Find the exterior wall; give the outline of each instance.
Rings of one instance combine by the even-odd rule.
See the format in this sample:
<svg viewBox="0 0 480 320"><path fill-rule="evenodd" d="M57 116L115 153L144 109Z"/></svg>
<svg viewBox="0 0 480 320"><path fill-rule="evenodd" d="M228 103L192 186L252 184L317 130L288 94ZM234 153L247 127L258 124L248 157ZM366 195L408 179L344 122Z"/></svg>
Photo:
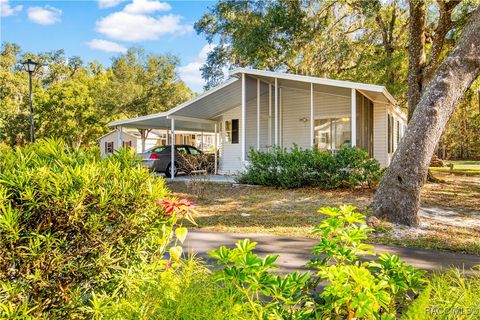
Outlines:
<svg viewBox="0 0 480 320"><path fill-rule="evenodd" d="M255 98L248 100L246 106L246 133L245 137L246 141L246 159L248 159L248 153L251 148L257 149L257 100L256 96L257 86L257 82L247 78L247 95L253 91ZM260 86L260 150L267 151L270 146L268 140L268 124L270 119L269 116L269 100L268 85L261 83Z"/></svg>
<svg viewBox="0 0 480 320"><path fill-rule="evenodd" d="M281 93L281 100L282 104L281 108L282 130L282 147L290 148L295 144L304 149L311 147L310 136L310 91L283 87ZM314 92L314 119L351 117L351 106L350 97L330 94L320 92ZM308 119L307 123L299 120L303 118Z"/></svg>
<svg viewBox="0 0 480 320"><path fill-rule="evenodd" d="M158 145L159 140L150 138L147 138L145 141L145 150L147 150L156 146L157 145ZM136 151L137 153L141 153L142 151L142 142L140 138L137 138L137 144Z"/></svg>
<svg viewBox="0 0 480 320"><path fill-rule="evenodd" d="M388 112L393 118L394 123L393 128L393 152L389 153L387 157L388 161L387 166L389 165L392 158L404 134L404 128L407 124L406 117L405 115L400 113L398 109L395 108L391 105L390 105L386 107L386 112ZM400 137L396 138L399 133Z"/></svg>
<svg viewBox="0 0 480 320"><path fill-rule="evenodd" d="M100 152L102 157L106 157L108 155L105 151L105 143L108 142L113 142L114 150L118 150L119 149L118 142L118 135L117 131L114 131L110 133L101 138L99 141ZM137 149L138 143L137 138L123 131L122 136L122 141L127 142L131 141L132 145L132 148ZM141 149L141 144L140 147Z"/></svg>
<svg viewBox="0 0 480 320"><path fill-rule="evenodd" d="M290 148L295 144L304 149L311 147L310 136L310 90L306 90L281 86L279 101L279 127L280 133L279 140L281 147ZM219 174L233 174L244 169L241 162L241 138L242 132L241 106L239 101L238 106L221 115L218 119L220 123L220 155ZM392 114L395 120L394 137L394 151L397 147L397 119L400 124L400 134L403 135L403 126L405 122L401 114L389 104L374 103L373 110L373 157L379 161L382 167L388 166L393 153L388 154L388 137L387 114ZM351 97L321 92L314 92L314 119L318 119L351 117ZM275 143L274 127L274 107L275 103L274 90L272 86L271 116L269 116L269 96L268 85L261 83L260 110L260 149L266 151L270 149L268 128L270 123L271 131L270 135L271 145ZM247 96L252 96L251 90L255 90L254 98L246 101L246 131L245 135L246 153L251 148L257 149L257 115L256 80L247 77ZM224 129L225 121L239 118L239 134L240 140L237 145L226 141L226 134ZM307 122L300 121L306 117Z"/></svg>
<svg viewBox="0 0 480 320"><path fill-rule="evenodd" d="M281 90L281 112L280 114L282 127L281 128L281 142L283 147L290 148L295 144L304 149L311 147L310 140L310 92L305 90L301 90L284 87ZM299 120L305 117L309 122L303 122Z"/></svg>
<svg viewBox="0 0 480 320"><path fill-rule="evenodd" d="M225 113L220 117L222 131L220 133L221 146L220 155L219 169L219 173L224 174L234 174L242 170L241 155L241 141L237 144L232 144L230 141L226 142L225 121L235 119L239 119L239 136L241 140L242 123L241 114L241 105L230 110Z"/></svg>
<svg viewBox="0 0 480 320"><path fill-rule="evenodd" d="M387 123L387 105L383 104L374 103L374 117L373 121L374 139L374 158L380 163L383 168L389 165L388 148Z"/></svg>

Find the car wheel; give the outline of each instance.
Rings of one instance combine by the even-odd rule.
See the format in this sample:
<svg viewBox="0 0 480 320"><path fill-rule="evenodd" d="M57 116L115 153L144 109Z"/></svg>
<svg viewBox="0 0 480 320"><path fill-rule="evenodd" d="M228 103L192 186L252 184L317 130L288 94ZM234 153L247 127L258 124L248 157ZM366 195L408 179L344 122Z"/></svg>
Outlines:
<svg viewBox="0 0 480 320"><path fill-rule="evenodd" d="M170 178L171 176L171 162L167 167L165 173L166 177ZM178 173L178 170L176 166L174 164L174 175L175 177Z"/></svg>

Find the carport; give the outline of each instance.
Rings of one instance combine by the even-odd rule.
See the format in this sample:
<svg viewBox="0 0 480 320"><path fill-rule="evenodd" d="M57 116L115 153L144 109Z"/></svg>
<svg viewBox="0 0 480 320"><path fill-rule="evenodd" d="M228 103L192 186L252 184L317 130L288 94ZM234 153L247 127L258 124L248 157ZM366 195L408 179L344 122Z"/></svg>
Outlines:
<svg viewBox="0 0 480 320"><path fill-rule="evenodd" d="M111 122L109 126L116 127L121 134L122 128L151 129L155 129L170 130L170 137L175 137L175 130L190 132L199 132L212 133L215 135L214 144L215 154L214 175L218 172L218 129L219 122L215 119L222 113L240 103L239 98L242 92L241 80L233 78L223 84L208 91L166 112ZM175 139L170 138L171 150L171 160L174 164L175 154ZM174 180L174 167L171 166L172 173L170 178ZM121 136L119 133L119 145L122 145Z"/></svg>

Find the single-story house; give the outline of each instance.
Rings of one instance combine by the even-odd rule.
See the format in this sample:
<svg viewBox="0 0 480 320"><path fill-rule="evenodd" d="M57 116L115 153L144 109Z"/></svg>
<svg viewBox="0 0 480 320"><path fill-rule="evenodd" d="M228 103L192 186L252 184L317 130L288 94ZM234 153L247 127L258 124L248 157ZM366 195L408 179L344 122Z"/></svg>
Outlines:
<svg viewBox="0 0 480 320"><path fill-rule="evenodd" d="M142 147L142 139L139 131L135 129L122 128L122 130L113 130L102 136L98 139L100 148L101 156L104 157L118 149L119 149L119 146L132 148L138 153L143 152ZM208 151L213 148L214 142L214 136L212 133L192 132L177 132L175 134L175 144L184 144L194 146L203 151ZM156 146L162 146L170 143L170 135L169 130L151 130L147 135L145 142L145 151Z"/></svg>
<svg viewBox="0 0 480 320"><path fill-rule="evenodd" d="M230 79L218 86L166 112L119 121L112 122L109 126L128 128L150 128L189 131L201 131L215 133L215 148L219 150L219 164L216 172L222 174L231 174L243 170L248 164L248 153L250 148L267 151L273 146L289 148L295 144L302 148L317 148L334 152L345 145L354 146L364 149L384 167L389 165L392 156L406 128L406 115L401 111L392 95L383 86L298 75L244 68L237 68L230 72Z"/></svg>

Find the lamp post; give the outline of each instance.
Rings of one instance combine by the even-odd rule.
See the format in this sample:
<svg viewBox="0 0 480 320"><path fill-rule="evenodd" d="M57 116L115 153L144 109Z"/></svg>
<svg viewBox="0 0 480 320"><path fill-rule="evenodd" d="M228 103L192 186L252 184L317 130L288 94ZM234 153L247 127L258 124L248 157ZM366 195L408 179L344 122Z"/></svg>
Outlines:
<svg viewBox="0 0 480 320"><path fill-rule="evenodd" d="M30 138L31 142L35 142L34 131L34 121L33 117L34 113L33 109L32 88L32 75L36 70L39 64L35 62L30 59L27 60L23 62L22 61L23 68L24 66L25 71L27 71L29 75L29 86L30 108Z"/></svg>

